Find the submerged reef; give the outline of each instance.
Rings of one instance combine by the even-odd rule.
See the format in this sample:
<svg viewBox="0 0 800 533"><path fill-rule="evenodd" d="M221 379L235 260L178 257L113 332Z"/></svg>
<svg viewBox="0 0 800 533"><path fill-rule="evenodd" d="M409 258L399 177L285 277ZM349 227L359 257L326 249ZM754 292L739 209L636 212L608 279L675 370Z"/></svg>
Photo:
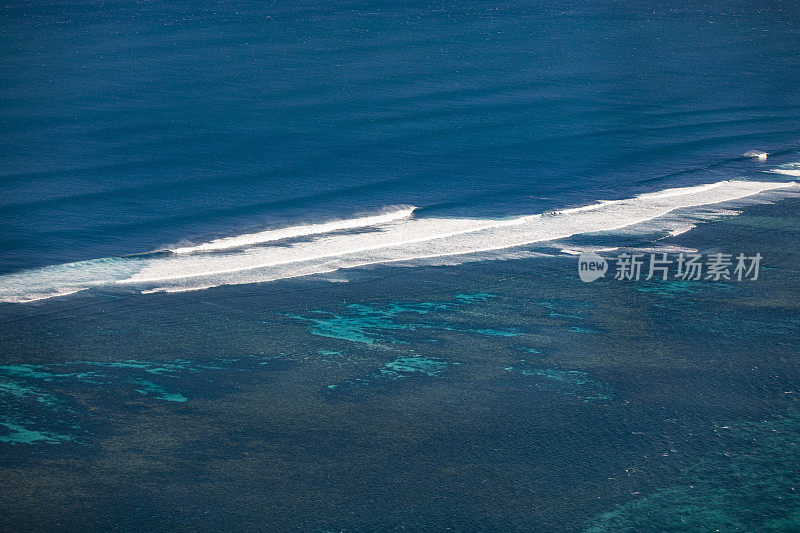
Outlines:
<svg viewBox="0 0 800 533"><path fill-rule="evenodd" d="M472 311L463 316L453 314L477 303L483 303L497 296L485 293L471 294L456 294L451 301L437 302L393 302L378 306L355 304L346 306L339 312L317 310L304 316L289 315L293 318L311 322L310 333L314 335L368 345L400 353L411 342L410 338L401 336L405 332L433 331L444 332L455 332L486 337L502 337L511 338L529 334L518 328L487 327L485 323L475 323L475 316L488 321L493 315ZM442 355L423 357L413 353L400 355L371 372L327 387L337 391L358 389L409 376L435 376L454 363ZM587 401L609 398L608 386L581 372L524 367L507 367L509 372L526 376L525 384ZM534 302L546 311L547 318L555 320L562 330L569 333L592 334L601 332L585 325L584 315L591 304L585 302L555 299ZM518 347L532 354L540 354L539 349ZM437 321L429 317L432 313L446 314ZM440 339L424 339L435 344ZM464 323L465 316L471 321Z"/></svg>
<svg viewBox="0 0 800 533"><path fill-rule="evenodd" d="M117 361L81 361L45 364L0 365L0 442L13 445L26 444L56 444L70 441L84 444L90 436L85 424L91 417L89 409L75 398L99 395L104 403L109 401L108 393L114 393L121 400L132 393L157 401L184 403L189 400L188 391L194 390L211 379L208 372L231 371L249 371L262 366L281 363L277 357L245 356L237 358L227 358L201 362L179 359L161 362L133 360Z"/></svg>
<svg viewBox="0 0 800 533"><path fill-rule="evenodd" d="M536 303L541 307L545 308L547 317L554 320L566 329L566 331L572 333L595 334L602 332L594 327L586 326L584 323L586 319L586 311L592 306L587 302L575 301L556 299L537 301Z"/></svg>
<svg viewBox="0 0 800 533"><path fill-rule="evenodd" d="M744 422L714 429L718 445L693 466L683 471L679 482L624 504L593 519L585 529L585 533L662 531L800 531L800 491L796 491L800 477L797 467L800 462L800 412L795 405L790 413L759 422Z"/></svg>
<svg viewBox="0 0 800 533"><path fill-rule="evenodd" d="M450 302L394 302L379 306L356 304L348 305L340 313L318 310L309 316L289 315L293 318L311 322L310 334L367 345L379 345L392 351L402 351L398 345L405 345L409 341L399 338L397 334L404 331L451 331L488 336L512 337L522 335L521 332L477 326L460 327L448 322L419 320L425 316L434 313L446 313L455 311L466 306L486 301L496 295L484 293L456 294ZM327 387L328 391L342 392L383 384L411 377L431 377L443 373L448 366L457 364L443 357L423 356L412 353L403 353L371 372ZM338 353L334 350L320 350L320 354L328 355ZM439 339L425 339L435 343Z"/></svg>
<svg viewBox="0 0 800 533"><path fill-rule="evenodd" d="M386 364L379 372L388 379L398 379L416 373L432 376L439 374L444 370L448 363L435 358L418 356L414 357L400 357Z"/></svg>
<svg viewBox="0 0 800 533"><path fill-rule="evenodd" d="M564 370L549 368L542 368L530 366L525 361L521 361L520 365L506 367L505 371L521 378L532 387L540 391L572 397L585 401L608 400L612 397L610 384L591 378L588 373L575 370Z"/></svg>
<svg viewBox="0 0 800 533"><path fill-rule="evenodd" d="M457 331L492 336L518 336L521 332L481 327L460 328L444 323L434 323L422 321L407 321L408 317L420 317L435 312L444 312L453 311L463 306L485 301L495 296L483 293L475 294L456 294L451 302L393 302L380 307L360 304L352 304L345 307L339 314L327 311L317 310L309 316L289 315L293 318L310 322L312 334L319 336L368 344L385 343L401 344L405 343L394 334L400 331L415 331L420 329Z"/></svg>
<svg viewBox="0 0 800 533"><path fill-rule="evenodd" d="M441 374L451 365L459 364L446 361L435 357L415 356L402 356L388 362L366 377L350 379L338 384L328 386L329 391L342 392L412 377L432 377Z"/></svg>

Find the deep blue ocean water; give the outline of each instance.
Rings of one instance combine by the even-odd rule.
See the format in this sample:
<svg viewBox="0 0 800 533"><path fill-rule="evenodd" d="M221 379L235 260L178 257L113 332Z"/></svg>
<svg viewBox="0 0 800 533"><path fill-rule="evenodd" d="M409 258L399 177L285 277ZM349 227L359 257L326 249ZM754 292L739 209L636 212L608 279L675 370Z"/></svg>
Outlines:
<svg viewBox="0 0 800 533"><path fill-rule="evenodd" d="M0 271L151 251L187 240L195 242L299 222L343 218L397 204L415 205L428 215L508 216L649 190L751 174L767 167L742 163L740 155L751 148L779 153L797 148L800 101L797 85L800 12L792 2L609 3L417 2L61 2L11 3L3 8L0 104L2 137Z"/></svg>
<svg viewBox="0 0 800 533"><path fill-rule="evenodd" d="M764 172L800 161L800 8L793 2L298 2L12 2L0 7L0 482L0 530L516 531L796 531L800 526L798 356L800 322L797 190L756 194L767 181L789 186L797 174ZM580 282L571 250L587 247L764 254L761 279L751 282ZM587 212L564 209L635 197ZM743 155L753 150L769 153L765 161ZM646 196L678 187L679 196Z"/></svg>

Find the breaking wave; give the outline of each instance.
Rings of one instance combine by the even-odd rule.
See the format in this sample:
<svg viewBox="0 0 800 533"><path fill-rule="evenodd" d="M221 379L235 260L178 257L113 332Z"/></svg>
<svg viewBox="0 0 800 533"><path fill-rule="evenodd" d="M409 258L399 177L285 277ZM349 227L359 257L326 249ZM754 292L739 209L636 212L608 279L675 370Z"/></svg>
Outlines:
<svg viewBox="0 0 800 533"><path fill-rule="evenodd" d="M622 200L600 201L591 205L504 219L445 218L418 218L413 216L414 207L405 206L363 217L270 230L135 256L108 258L45 267L0 276L0 302L27 302L71 293L93 287L108 289L129 287L143 293L197 290L224 285L256 283L331 272L343 269L380 264L441 264L459 256L487 254L486 258L497 258L499 253L508 253L510 257L520 257L519 252L512 249L588 233L618 230L657 219L677 210L735 201L768 191L793 187L797 184L782 182L734 181L671 189ZM373 231L350 232L366 228Z"/></svg>
<svg viewBox="0 0 800 533"><path fill-rule="evenodd" d="M788 163L780 166L776 168L770 170L770 172L787 175L791 176L800 177L800 163Z"/></svg>
<svg viewBox="0 0 800 533"><path fill-rule="evenodd" d="M381 214L349 219L345 219L315 224L301 225L278 229L246 234L228 238L217 239L203 244L173 248L168 251L178 254L212 251L258 245L266 243L327 233L376 226L400 220L411 217L415 207L411 206L398 206L386 210Z"/></svg>

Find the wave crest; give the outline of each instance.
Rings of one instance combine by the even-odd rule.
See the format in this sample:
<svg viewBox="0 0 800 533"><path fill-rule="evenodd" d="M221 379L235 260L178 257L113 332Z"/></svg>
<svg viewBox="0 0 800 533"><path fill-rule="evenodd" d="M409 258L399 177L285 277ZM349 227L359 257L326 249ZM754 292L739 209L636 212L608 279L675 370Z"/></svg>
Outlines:
<svg viewBox="0 0 800 533"><path fill-rule="evenodd" d="M676 210L740 200L763 192L796 186L790 182L723 181L712 184L663 190L622 200L600 201L590 205L505 219L452 219L411 217L415 208L406 206L367 216L258 232L175 249L167 253L101 259L53 266L0 276L0 302L21 302L65 294L93 286L114 287L131 287L141 292L174 292L205 289L217 286L264 282L379 264L410 264L451 263L453 258L484 255L486 259L498 257L498 252L515 254L512 249L587 233L613 231L662 218ZM278 245L274 242L298 237L314 238ZM342 230L372 228L369 232L347 233Z"/></svg>

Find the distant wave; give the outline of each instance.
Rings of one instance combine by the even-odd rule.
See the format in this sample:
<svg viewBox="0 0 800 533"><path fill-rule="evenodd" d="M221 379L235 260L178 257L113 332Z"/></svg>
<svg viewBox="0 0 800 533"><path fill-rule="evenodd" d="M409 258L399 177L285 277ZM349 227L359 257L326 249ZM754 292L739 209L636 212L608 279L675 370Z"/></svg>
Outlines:
<svg viewBox="0 0 800 533"><path fill-rule="evenodd" d="M769 154L760 150L750 150L741 155L745 157L753 158L761 160L766 160Z"/></svg>
<svg viewBox="0 0 800 533"><path fill-rule="evenodd" d="M770 170L770 172L787 175L791 176L800 177L800 163L788 163L775 168Z"/></svg>
<svg viewBox="0 0 800 533"><path fill-rule="evenodd" d="M256 283L331 272L338 270L378 264L441 264L444 258L489 253L493 257L505 250L514 255L511 249L586 233L617 230L657 219L677 210L739 200L767 191L792 187L797 184L783 182L722 181L712 184L663 190L622 200L601 201L585 206L506 219L438 218L416 218L411 216L415 208L404 206L362 217L263 231L182 247L165 252L126 257L108 258L52 266L0 276L0 302L23 302L71 293L82 289L99 286L105 289L129 287L141 292L172 292L204 289L224 285ZM368 228L373 231L351 231ZM686 220L678 222L685 228Z"/></svg>

